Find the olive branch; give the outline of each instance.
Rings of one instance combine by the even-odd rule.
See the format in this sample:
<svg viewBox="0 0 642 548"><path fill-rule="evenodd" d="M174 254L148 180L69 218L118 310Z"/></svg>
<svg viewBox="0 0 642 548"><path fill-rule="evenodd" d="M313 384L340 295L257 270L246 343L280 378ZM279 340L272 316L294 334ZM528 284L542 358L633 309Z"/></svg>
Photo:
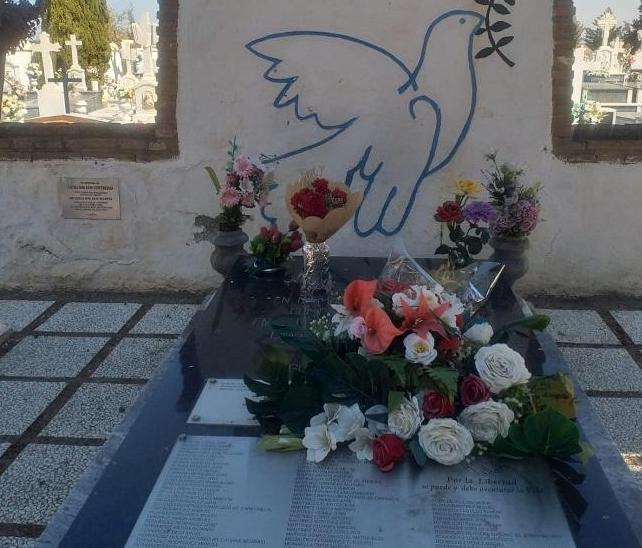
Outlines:
<svg viewBox="0 0 642 548"><path fill-rule="evenodd" d="M510 67L515 66L515 62L510 59L501 49L515 39L513 35L504 36L497 39L496 33L502 33L513 26L505 20L491 21L491 16L495 13L504 16L512 14L510 9L499 0L474 0L477 4L486 6L485 24L477 30L476 34L480 36L487 33L490 44L490 46L483 48L476 54L475 58L479 59L488 57L496 52L502 60ZM508 6L514 6L517 0L503 0Z"/></svg>

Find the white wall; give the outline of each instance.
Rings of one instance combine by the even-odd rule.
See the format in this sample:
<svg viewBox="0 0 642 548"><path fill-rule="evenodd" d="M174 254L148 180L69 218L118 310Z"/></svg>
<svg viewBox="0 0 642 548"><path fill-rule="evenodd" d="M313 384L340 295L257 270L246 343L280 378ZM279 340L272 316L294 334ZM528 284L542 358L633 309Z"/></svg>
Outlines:
<svg viewBox="0 0 642 548"><path fill-rule="evenodd" d="M193 242L195 215L216 213L217 202L202 166L223 166L227 138L237 135L249 155L290 150L311 140L316 127L296 122L286 109L276 110L271 104L280 88L261 77L269 65L243 47L251 39L286 30L321 30L356 36L389 50L414 69L428 24L441 14L452 9L481 10L473 0L407 0L393 3L383 0L329 0L314 3L304 0L183 0L179 25L179 87L178 118L181 154L177 160L147 164L116 162L0 162L0 288L57 288L125 290L205 289L218 281L209 264L210 244ZM495 56L474 62L478 80L477 108L468 135L449 165L424 181L412 213L401 232L415 255L430 255L436 246L439 231L431 216L436 205L450 194L456 176L478 177L485 153L497 149L502 159L525 166L530 178L545 182L543 201L545 220L532 239L531 271L523 283L524 290L554 293L585 294L611 292L642 293L642 240L638 236L642 203L642 171L638 165L564 164L550 153L552 34L552 0L519 3L510 17L516 39L505 50L518 64L511 69ZM434 131L434 121L426 105L417 108L417 124L408 119L407 102L394 90L403 84L397 65L366 48L346 47L326 39L308 43L289 40L273 45L300 77L303 105L326 115L323 119L335 124L357 114L360 121L330 143L276 165L277 180L286 183L305 167L323 166L329 177L343 178L371 143L389 170L387 178L405 185L416 180ZM465 36L449 31L435 38L418 87L437 99L444 112L442 154L461 126L466 102L470 103L471 86L466 80ZM57 180L61 177L119 177L123 221L62 220L57 195ZM334 254L385 255L392 242L381 234L361 239L349 225L331 242ZM390 227L407 201L406 196L391 208ZM286 219L281 193L273 198L281 218ZM475 44L475 51L488 44L481 37ZM371 214L382 204L374 199Z"/></svg>

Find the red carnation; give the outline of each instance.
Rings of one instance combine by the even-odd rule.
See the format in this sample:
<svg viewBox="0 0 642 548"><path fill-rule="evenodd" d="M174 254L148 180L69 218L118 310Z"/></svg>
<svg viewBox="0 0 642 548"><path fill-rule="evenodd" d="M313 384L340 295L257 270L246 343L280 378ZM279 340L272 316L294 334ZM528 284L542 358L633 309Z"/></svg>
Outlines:
<svg viewBox="0 0 642 548"><path fill-rule="evenodd" d="M462 405L468 406L490 400L491 395L489 386L479 377L475 375L467 375L462 381L459 392Z"/></svg>
<svg viewBox="0 0 642 548"><path fill-rule="evenodd" d="M319 193L325 193L329 191L329 183L326 179L322 178L316 178L312 183L312 185L315 191Z"/></svg>
<svg viewBox="0 0 642 548"><path fill-rule="evenodd" d="M340 189L334 189L331 194L334 207L343 207L347 202L347 193Z"/></svg>
<svg viewBox="0 0 642 548"><path fill-rule="evenodd" d="M454 201L447 201L438 207L435 217L436 221L446 223L451 222L460 223L464 221L464 214L462 209L458 203Z"/></svg>
<svg viewBox="0 0 642 548"><path fill-rule="evenodd" d="M385 434L373 440L373 461L381 471L386 472L390 471L394 468L395 464L402 460L406 452L406 448L402 440L398 437L392 434Z"/></svg>
<svg viewBox="0 0 642 548"><path fill-rule="evenodd" d="M429 390L424 395L422 408L425 417L430 419L433 418L443 418L452 416L455 411L455 407L449 398L434 390Z"/></svg>

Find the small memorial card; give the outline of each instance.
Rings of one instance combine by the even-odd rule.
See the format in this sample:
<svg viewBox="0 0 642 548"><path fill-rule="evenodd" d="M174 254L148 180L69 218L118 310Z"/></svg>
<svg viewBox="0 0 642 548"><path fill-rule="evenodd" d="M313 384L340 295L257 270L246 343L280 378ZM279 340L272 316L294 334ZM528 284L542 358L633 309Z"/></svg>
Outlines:
<svg viewBox="0 0 642 548"><path fill-rule="evenodd" d="M64 178L60 181L59 190L59 196L63 218L68 219L113 220L121 220L119 187L119 181L115 179L95 179L73 178Z"/></svg>
<svg viewBox="0 0 642 548"><path fill-rule="evenodd" d="M242 379L208 379L188 419L188 423L195 424L241 426L255 426L259 424L247 410L244 398L252 398L256 396L247 388Z"/></svg>
<svg viewBox="0 0 642 548"><path fill-rule="evenodd" d="M126 548L170 547L174 548L254 546L300 548L356 547L399 548L433 547L438 548L575 548L574 543L548 468L542 460L501 462L483 459L453 467L429 464L421 470L405 462L390 473L382 473L372 463L360 462L346 450L337 451L321 464L307 463L304 451L277 455L257 448L257 438L237 437L182 436L176 443L129 537Z"/></svg>

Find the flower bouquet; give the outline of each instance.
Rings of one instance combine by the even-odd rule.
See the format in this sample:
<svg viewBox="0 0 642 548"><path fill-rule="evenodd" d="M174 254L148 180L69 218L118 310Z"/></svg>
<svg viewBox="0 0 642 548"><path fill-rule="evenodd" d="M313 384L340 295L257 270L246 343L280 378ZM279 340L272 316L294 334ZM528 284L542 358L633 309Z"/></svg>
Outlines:
<svg viewBox="0 0 642 548"><path fill-rule="evenodd" d="M259 233L252 241L250 245L252 254L255 258L255 266L257 273L266 274L281 272L290 254L297 251L303 246L302 237L295 222L291 222L287 233L282 233L276 224L262 227Z"/></svg>
<svg viewBox="0 0 642 548"><path fill-rule="evenodd" d="M342 228L352 217L361 202L362 197L360 193L351 193L346 185L320 177L316 171L312 170L304 174L301 180L288 186L286 194L286 204L292 218L305 234L306 242L303 249L304 261L302 292L303 301L314 299L316 295L328 292L330 282L329 273L329 248L326 241Z"/></svg>
<svg viewBox="0 0 642 548"><path fill-rule="evenodd" d="M258 419L265 432L261 445L264 449L282 451L306 449L308 461L321 462L343 444L360 460L372 462L386 473L403 459L411 459L420 467L432 461L449 467L485 454L511 458L540 456L559 463L583 452L574 418L574 396L571 381L563 375L533 376L522 356L506 344L509 330L544 329L549 319L536 315L496 331L487 321L464 324L464 306L457 297L438 286L416 285L391 295L379 292L377 280L355 280L346 287L341 303L332 305L335 315L298 329L288 321L275 322L273 327L282 340L300 353L298 367L290 368L290 352L280 347L267 347L255 372L245 377L246 384L260 399L246 401L248 410Z"/></svg>

